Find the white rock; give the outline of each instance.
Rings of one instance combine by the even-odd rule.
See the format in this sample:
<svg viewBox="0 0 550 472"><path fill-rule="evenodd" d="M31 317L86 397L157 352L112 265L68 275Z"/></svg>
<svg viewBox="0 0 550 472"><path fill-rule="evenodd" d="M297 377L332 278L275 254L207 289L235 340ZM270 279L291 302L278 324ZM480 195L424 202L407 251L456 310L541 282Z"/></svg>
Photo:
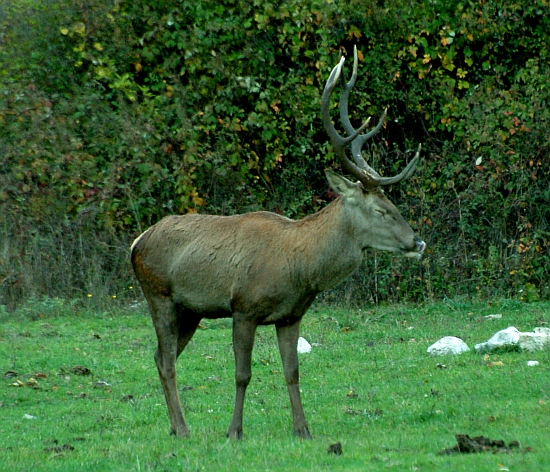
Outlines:
<svg viewBox="0 0 550 472"><path fill-rule="evenodd" d="M28 420L37 419L37 417L33 415L27 414L26 414L22 417L25 419L30 419Z"/></svg>
<svg viewBox="0 0 550 472"><path fill-rule="evenodd" d="M304 337L299 337L297 347L297 352L300 353L308 353L310 352L312 348L308 341L303 338Z"/></svg>
<svg viewBox="0 0 550 472"><path fill-rule="evenodd" d="M544 350L548 346L550 346L550 336L543 333L529 332L520 333L519 342L519 347L523 350L527 351L532 352L540 350Z"/></svg>
<svg viewBox="0 0 550 472"><path fill-rule="evenodd" d="M537 361L527 361L527 366L535 366L539 365L539 362Z"/></svg>
<svg viewBox="0 0 550 472"><path fill-rule="evenodd" d="M500 349L509 349L514 347L518 345L519 340L520 336L520 332L514 327L509 327L504 330L498 332L486 342L475 345L475 350L478 352L483 352L495 350Z"/></svg>
<svg viewBox="0 0 550 472"><path fill-rule="evenodd" d="M106 388L111 387L111 384L105 381L99 381L95 384L94 388Z"/></svg>
<svg viewBox="0 0 550 472"><path fill-rule="evenodd" d="M536 327L538 328L534 328L534 332L538 334L544 334L548 336L550 336L550 328L544 327Z"/></svg>
<svg viewBox="0 0 550 472"><path fill-rule="evenodd" d="M464 341L459 338L452 336L446 336L430 346L427 350L428 353L432 355L457 355L470 350Z"/></svg>

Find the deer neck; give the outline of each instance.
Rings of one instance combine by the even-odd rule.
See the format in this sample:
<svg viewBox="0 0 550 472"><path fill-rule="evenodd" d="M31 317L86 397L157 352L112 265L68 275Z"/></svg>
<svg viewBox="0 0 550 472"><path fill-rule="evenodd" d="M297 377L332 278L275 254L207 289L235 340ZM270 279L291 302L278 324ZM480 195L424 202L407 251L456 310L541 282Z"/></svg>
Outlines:
<svg viewBox="0 0 550 472"><path fill-rule="evenodd" d="M321 291L326 290L335 286L342 281L361 265L362 257L362 248L352 221L342 198L338 198L322 210L300 221L300 228L304 241L302 255L304 259L302 267L306 268L305 275L312 290Z"/></svg>

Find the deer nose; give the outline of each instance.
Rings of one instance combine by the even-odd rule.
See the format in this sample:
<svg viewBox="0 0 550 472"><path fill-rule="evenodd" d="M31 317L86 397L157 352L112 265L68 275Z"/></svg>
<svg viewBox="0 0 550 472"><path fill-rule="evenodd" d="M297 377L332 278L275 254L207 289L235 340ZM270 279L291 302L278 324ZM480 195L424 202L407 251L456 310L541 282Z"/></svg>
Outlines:
<svg viewBox="0 0 550 472"><path fill-rule="evenodd" d="M427 246L425 242L419 238L416 238L415 242L416 246L416 249L419 254L422 254L425 250Z"/></svg>

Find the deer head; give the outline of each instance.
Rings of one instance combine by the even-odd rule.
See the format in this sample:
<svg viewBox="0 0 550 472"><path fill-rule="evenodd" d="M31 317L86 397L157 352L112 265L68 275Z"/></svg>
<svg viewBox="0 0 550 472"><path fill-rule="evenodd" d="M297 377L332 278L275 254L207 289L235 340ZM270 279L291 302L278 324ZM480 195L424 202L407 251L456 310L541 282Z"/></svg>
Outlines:
<svg viewBox="0 0 550 472"><path fill-rule="evenodd" d="M411 176L419 159L420 145L414 157L402 172L392 177L382 177L368 165L362 156L362 146L366 141L377 133L382 126L386 117L387 110L385 110L377 126L367 134L361 134L370 122L370 118L356 131L349 120L348 109L349 96L357 77L357 51L354 46L354 65L352 77L346 84L342 72L345 59L344 56L333 69L326 83L322 97L321 107L323 124L330 138L334 151L344 170L359 180L355 183L329 170L325 171L331 187L341 194L353 216L357 230L361 232L364 247L399 252L409 257L415 257L421 255L426 245L413 231L397 209L384 194L382 187L400 182ZM342 124L348 136L342 137L332 123L329 107L331 94L340 77L342 77L343 89L340 96L340 116ZM346 155L346 147L350 145L354 163Z"/></svg>

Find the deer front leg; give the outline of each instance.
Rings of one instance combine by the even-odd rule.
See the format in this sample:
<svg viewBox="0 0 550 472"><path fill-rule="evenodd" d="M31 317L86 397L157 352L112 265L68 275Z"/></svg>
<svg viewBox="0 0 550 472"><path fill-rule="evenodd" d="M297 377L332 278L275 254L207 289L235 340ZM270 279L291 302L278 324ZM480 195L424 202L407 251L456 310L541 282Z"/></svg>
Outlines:
<svg viewBox="0 0 550 472"><path fill-rule="evenodd" d="M276 325L278 343L284 370L284 374L288 389L293 416L294 434L304 439L311 439L312 437L307 424L300 396L299 383L299 366L297 350L297 344L299 336L300 319L293 324L282 326Z"/></svg>
<svg viewBox="0 0 550 472"><path fill-rule="evenodd" d="M233 415L227 434L228 438L237 439L242 439L242 422L244 401L246 389L251 379L251 358L257 324L255 321L243 320L234 315L233 320L233 346L235 361L235 378L236 386L235 403Z"/></svg>

